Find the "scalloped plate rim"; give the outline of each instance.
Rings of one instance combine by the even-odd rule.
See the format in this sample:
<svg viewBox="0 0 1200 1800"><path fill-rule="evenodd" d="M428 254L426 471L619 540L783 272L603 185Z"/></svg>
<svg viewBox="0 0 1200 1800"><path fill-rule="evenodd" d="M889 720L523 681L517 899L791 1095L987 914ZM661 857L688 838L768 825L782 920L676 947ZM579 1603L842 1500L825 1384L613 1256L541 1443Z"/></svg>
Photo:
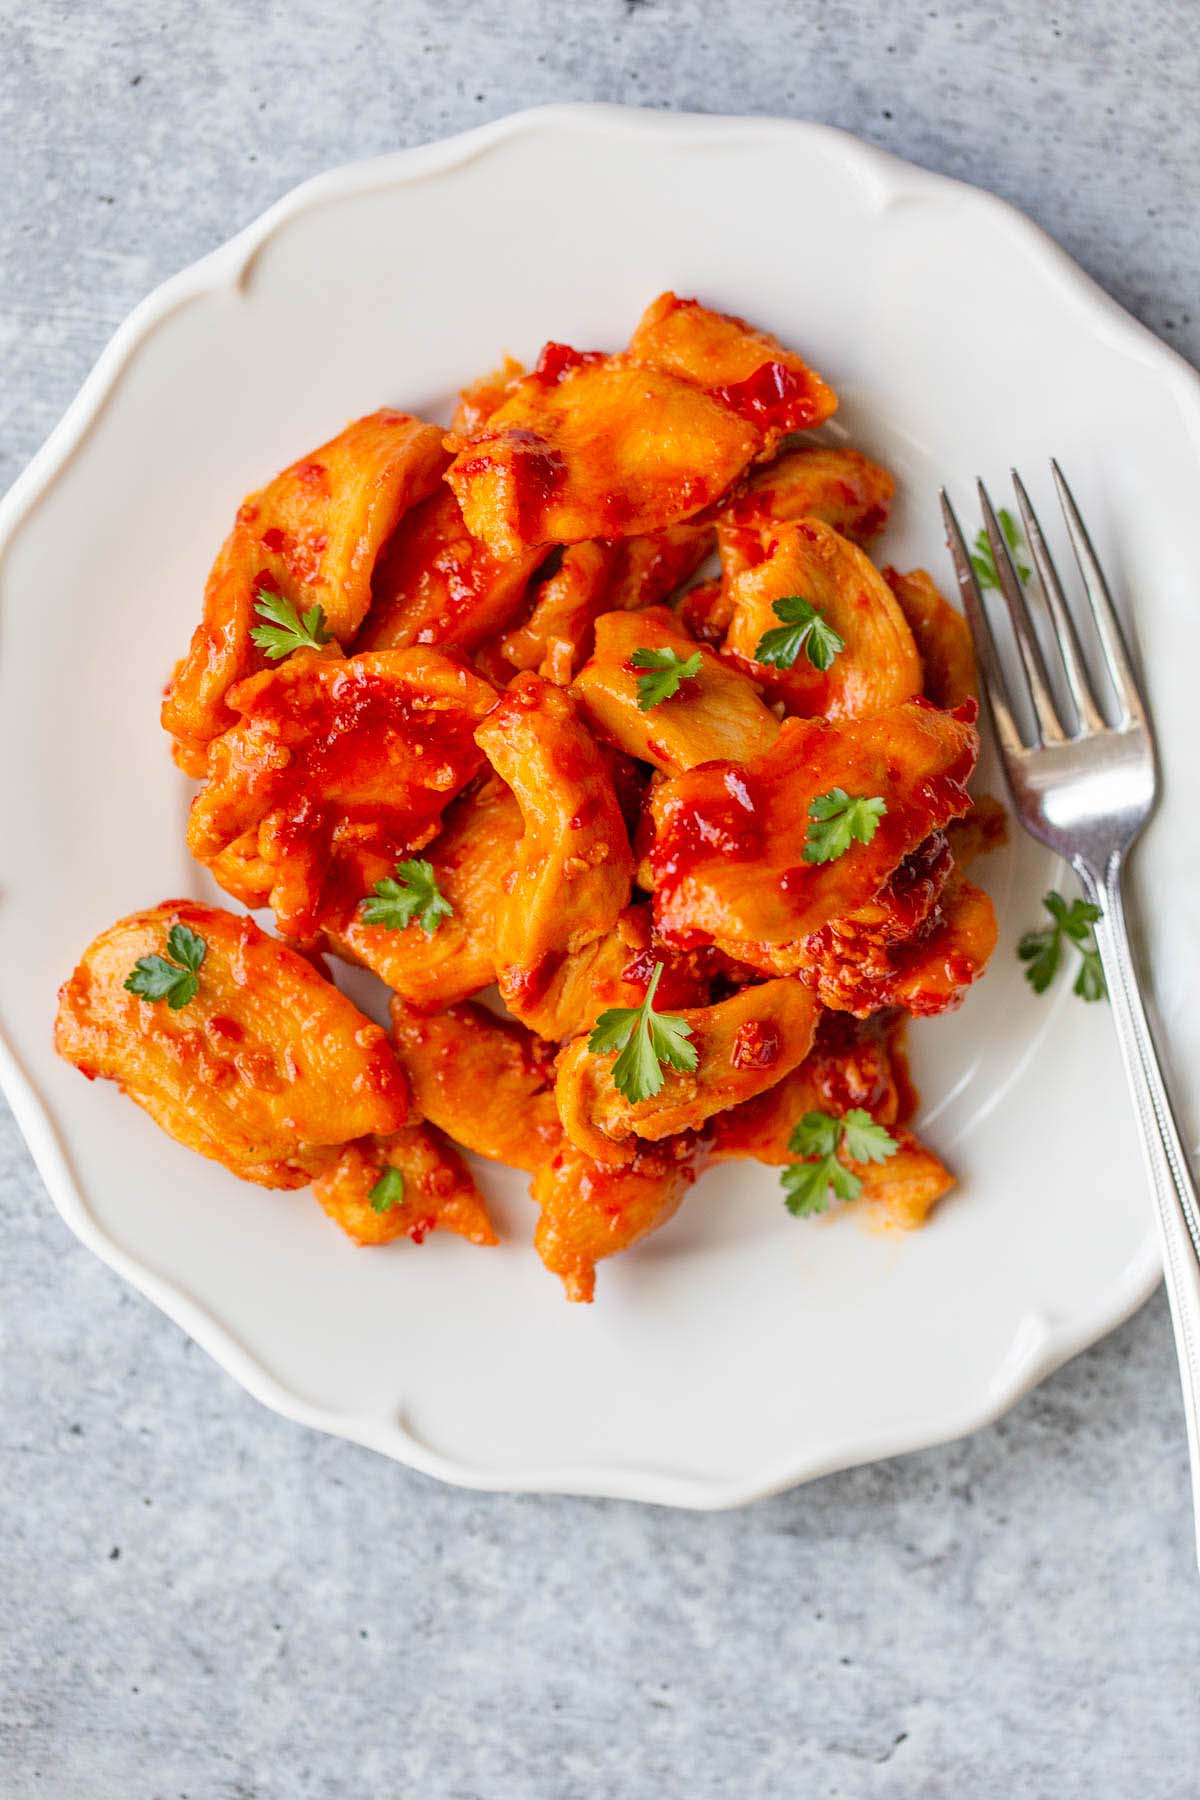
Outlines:
<svg viewBox="0 0 1200 1800"><path fill-rule="evenodd" d="M953 1441L994 1422L1057 1368L1124 1322L1150 1296L1162 1275L1149 1209L1144 1241L1106 1302L1067 1322L1051 1323L1033 1311L1021 1316L977 1403L951 1419L919 1420L855 1446L783 1457L776 1465L744 1478L708 1480L656 1469L603 1465L490 1470L441 1456L395 1421L350 1416L309 1405L273 1376L205 1306L122 1247L96 1225L73 1173L61 1130L21 1067L16 1051L0 1031L0 1083L48 1192L64 1221L81 1242L175 1322L254 1398L292 1421L376 1450L424 1474L479 1491L548 1493L633 1500L707 1511L739 1506L835 1471ZM824 144L873 180L886 204L916 193L955 193L963 203L989 210L1016 232L1088 316L1172 381L1193 434L1200 443L1200 378L1187 361L1126 312L1044 231L1014 206L987 191L907 162L832 126L767 117L667 113L600 103L566 103L530 108L442 140L365 159L316 175L290 190L234 236L155 288L119 326L58 425L0 503L0 555L83 443L140 346L177 307L222 287L237 290L251 272L256 255L288 221L306 210L381 186L412 182L465 165L518 133L541 128L660 132L699 143L743 134L803 138Z"/></svg>

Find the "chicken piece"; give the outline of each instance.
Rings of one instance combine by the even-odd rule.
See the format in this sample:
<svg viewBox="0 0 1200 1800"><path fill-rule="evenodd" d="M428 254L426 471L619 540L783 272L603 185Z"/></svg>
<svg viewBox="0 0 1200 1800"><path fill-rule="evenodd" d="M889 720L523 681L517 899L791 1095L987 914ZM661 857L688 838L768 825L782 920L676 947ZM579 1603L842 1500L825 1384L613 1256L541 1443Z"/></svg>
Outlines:
<svg viewBox="0 0 1200 1800"><path fill-rule="evenodd" d="M568 1143L536 1170L530 1192L541 1210L533 1243L546 1269L562 1279L568 1301L590 1302L594 1295L596 1262L632 1246L667 1222L675 1213L697 1173L697 1158L703 1147L692 1137L679 1137L654 1145L640 1145L631 1161L621 1168L599 1163Z"/></svg>
<svg viewBox="0 0 1200 1800"><path fill-rule="evenodd" d="M913 1230L924 1224L934 1205L955 1186L955 1178L934 1153L906 1128L898 1127L893 1134L898 1144L897 1152L881 1164L852 1165L862 1184L857 1205L864 1208L873 1223L887 1230Z"/></svg>
<svg viewBox="0 0 1200 1800"><path fill-rule="evenodd" d="M251 906L272 905L282 932L298 938L313 937L325 914L336 921L367 891L366 871L423 847L437 832L442 812L483 763L473 732L496 698L491 687L460 664L433 650L411 649L335 659L305 651L237 686L227 699L239 722L212 745L209 755L209 779L192 804L187 836L189 848L221 884Z"/></svg>
<svg viewBox="0 0 1200 1800"><path fill-rule="evenodd" d="M678 524L647 535L622 539L615 545L615 562L611 572L605 610L636 610L666 599L678 589L716 548L716 531L711 519L706 516Z"/></svg>
<svg viewBox="0 0 1200 1800"><path fill-rule="evenodd" d="M203 616L167 690L162 709L162 726L174 736L179 766L196 778L204 776L206 746L234 722L226 701L229 688L269 663L249 634L260 621L253 610L260 589L285 596L302 613L320 604L328 632L343 646L349 643L368 611L372 573L380 550L405 512L432 493L447 462L438 428L406 414L384 409L356 421L328 443L298 461L244 503L211 572L205 592Z"/></svg>
<svg viewBox="0 0 1200 1800"><path fill-rule="evenodd" d="M996 923L990 899L956 872L944 834L935 833L901 865L873 902L826 925L804 942L807 965L800 973L824 1005L864 1017L884 1006L899 1006L916 1015L930 1015L957 1008L970 985L983 973L996 942Z"/></svg>
<svg viewBox="0 0 1200 1800"><path fill-rule="evenodd" d="M942 892L937 919L931 931L899 947L895 953L896 977L889 985L889 1000L917 1017L933 1016L959 1007L969 986L984 973L999 936L994 907L990 897L955 870Z"/></svg>
<svg viewBox="0 0 1200 1800"><path fill-rule="evenodd" d="M355 1243L364 1246L384 1245L404 1235L419 1245L430 1230L446 1229L479 1245L493 1245L498 1241L480 1192L458 1152L436 1128L419 1122L387 1137L365 1138L345 1145L335 1163L314 1181L314 1194L324 1211ZM398 1171L404 1182L401 1198L379 1211L372 1203L370 1194L388 1170Z"/></svg>
<svg viewBox="0 0 1200 1800"><path fill-rule="evenodd" d="M417 644L434 644L466 654L506 627L521 608L529 580L546 553L542 547L522 550L513 556L497 557L467 529L456 496L443 485L403 521L379 559L373 583L371 609L353 647L358 651L401 648Z"/></svg>
<svg viewBox="0 0 1200 1800"><path fill-rule="evenodd" d="M648 534L690 518L721 496L754 456L761 442L758 431L694 386L653 368L632 366L625 361L548 344L538 364L479 431L446 439L447 448L456 454L446 477L458 498L467 526L499 558L514 558L534 546Z"/></svg>
<svg viewBox="0 0 1200 1800"><path fill-rule="evenodd" d="M588 1031L605 1008L638 1006L643 1001L657 962L664 964L656 999L660 1008L669 1010L706 1003L710 981L700 957L682 955L653 942L651 908L646 902L626 908L611 931L571 955L546 957L531 974L517 968L502 972L499 983L501 996L510 1012L541 1037L558 1042Z"/></svg>
<svg viewBox="0 0 1200 1800"><path fill-rule="evenodd" d="M810 965L803 941L830 921L871 902L905 856L970 806L966 786L979 751L973 702L951 715L916 700L867 719L831 724L815 720L787 720L772 748L744 765L713 763L670 778L653 790L650 803L655 835L649 858L656 927L667 941L710 942L765 974L786 974ZM880 797L887 807L869 844L855 842L837 859L818 864L804 861L810 802L837 787L853 797Z"/></svg>
<svg viewBox="0 0 1200 1800"><path fill-rule="evenodd" d="M1002 847L1008 840L1008 814L1002 803L993 796L979 793L972 800L971 807L965 817L950 824L946 833L955 862L960 867L966 867L980 856Z"/></svg>
<svg viewBox="0 0 1200 1800"><path fill-rule="evenodd" d="M646 608L674 591L694 570L716 544L712 524L685 523L651 535L622 539L615 543L593 542L566 547L560 566L542 581L530 616L501 639L499 651L509 665L521 669L533 669L556 684L566 686L593 649L595 619L603 612Z"/></svg>
<svg viewBox="0 0 1200 1800"><path fill-rule="evenodd" d="M336 1147L350 1139L394 1131L406 1122L408 1086L383 1032L366 1018L299 953L263 933L252 919L189 901L167 901L117 922L93 941L60 993L54 1040L58 1053L90 1078L112 1079L172 1137L248 1181L278 1189L304 1186L336 1157ZM157 957L179 964L168 938L177 925L201 937L204 945L195 994L180 1005L144 999L124 987L140 958Z"/></svg>
<svg viewBox="0 0 1200 1800"><path fill-rule="evenodd" d="M536 671L543 679L567 687L574 672L590 652L595 618L606 605L610 577L616 556L616 548L596 541L567 546L558 567L539 584L529 618L505 634L499 645L500 655L512 669Z"/></svg>
<svg viewBox="0 0 1200 1800"><path fill-rule="evenodd" d="M506 354L499 366L461 390L459 400L451 424L451 430L457 433L468 433L477 429L497 410L526 372L523 363Z"/></svg>
<svg viewBox="0 0 1200 1800"><path fill-rule="evenodd" d="M716 1116L710 1156L713 1163L748 1158L768 1164L783 1164L795 1159L787 1144L793 1127L809 1111L821 1111L837 1116L855 1108L867 1111L876 1122L890 1128L895 1126L908 1102L907 1074L898 1040L899 1016L879 1015L858 1021L845 1013L822 1013L813 1044L804 1061L770 1089Z"/></svg>
<svg viewBox="0 0 1200 1800"><path fill-rule="evenodd" d="M588 1030L606 1006L637 1006L644 997L645 984L626 978L631 967L638 976L643 952L635 940L641 933L626 931L626 921L641 909L631 908L621 915L612 930L572 954L547 955L530 970L515 965L499 973L499 993L510 1013L540 1037L554 1043Z"/></svg>
<svg viewBox="0 0 1200 1800"><path fill-rule="evenodd" d="M571 1142L601 1162L627 1163L636 1152L636 1139L656 1141L702 1127L711 1116L776 1084L803 1060L811 1048L818 1012L813 996L800 982L784 978L743 989L728 999L711 1006L684 1010L680 1015L691 1028L691 1043L697 1054L697 1066L691 1071L664 1068L660 1092L636 1103L626 1098L613 1082L614 1053L593 1053L583 1036L566 1045L558 1059L555 1093L562 1124Z"/></svg>
<svg viewBox="0 0 1200 1800"><path fill-rule="evenodd" d="M531 1172L555 1154L563 1137L553 1091L553 1051L517 1022L500 1018L477 1003L468 1001L435 1015L421 1015L397 997L391 1002L392 1040L397 1055L410 1077L418 1110L459 1144L481 1155Z"/></svg>
<svg viewBox="0 0 1200 1800"><path fill-rule="evenodd" d="M732 601L728 588L719 578L699 581L685 593L678 606L677 617L696 640L715 647L721 645L732 616Z"/></svg>
<svg viewBox="0 0 1200 1800"><path fill-rule="evenodd" d="M716 1118L710 1160L717 1162L749 1157L769 1165L787 1165L800 1160L788 1145L793 1127L811 1110L839 1117L858 1107L888 1129L900 1148L882 1164L857 1164L841 1158L862 1182L859 1201L876 1223L907 1230L921 1225L934 1203L954 1185L954 1179L933 1153L899 1122L908 1111L907 1075L894 1021L875 1017L859 1023L843 1015L824 1014L812 1051L802 1064L773 1088Z"/></svg>
<svg viewBox="0 0 1200 1800"><path fill-rule="evenodd" d="M978 698L977 676L972 638L966 620L941 595L929 574L921 568L904 575L888 565L882 572L901 608L919 652L924 672L923 694L935 704L950 710L969 698Z"/></svg>
<svg viewBox="0 0 1200 1800"><path fill-rule="evenodd" d="M795 353L785 350L775 338L750 326L744 319L707 309L694 299L682 299L667 291L649 305L629 342L629 360L696 383L724 407L751 424L762 434L759 456L771 456L784 434L820 425L836 411L837 396Z"/></svg>
<svg viewBox="0 0 1200 1800"><path fill-rule="evenodd" d="M787 451L756 472L752 479L721 508L716 521L722 567L728 576L760 560L775 525L808 517L818 518L855 543L863 544L885 527L896 485L890 473L853 449L808 445Z"/></svg>
<svg viewBox="0 0 1200 1800"><path fill-rule="evenodd" d="M717 511L716 535L725 582L703 584L685 597L681 612L691 631L706 642L721 643L735 609L732 577L762 562L770 552L777 525L808 517L822 521L858 545L884 529L896 483L889 472L852 449L810 445L784 452L762 468Z"/></svg>
<svg viewBox="0 0 1200 1800"><path fill-rule="evenodd" d="M496 907L496 964L501 971L514 965L531 972L550 953L575 951L610 930L630 898L633 859L609 763L584 726L569 694L532 674L518 675L478 730L476 740L497 773L513 790L525 822L511 883Z"/></svg>
<svg viewBox="0 0 1200 1800"><path fill-rule="evenodd" d="M594 654L573 683L572 691L592 729L604 740L671 775L711 760L743 761L767 749L779 734L779 723L748 678L723 664L709 648L697 644L668 609L657 607L638 612L609 612L596 621ZM640 670L630 660L638 649L673 651L682 661L699 654L699 673L680 684L675 694L643 712L639 705Z"/></svg>
<svg viewBox="0 0 1200 1800"><path fill-rule="evenodd" d="M946 834L935 830L901 862L878 893L862 905L831 920L805 939L802 948L805 964L802 974L826 1008L857 1015L861 1020L892 1002L898 976L897 949L938 922L937 906L955 867Z"/></svg>
<svg viewBox="0 0 1200 1800"><path fill-rule="evenodd" d="M645 807L646 797L655 775L648 766L618 750L606 745L597 745L608 767L628 837L632 840L633 833L639 828Z"/></svg>
<svg viewBox="0 0 1200 1800"><path fill-rule="evenodd" d="M442 831L426 850L440 892L453 910L428 934L417 919L401 930L364 921L359 905L323 928L323 943L337 955L370 969L405 1000L422 1010L441 1010L480 991L495 981L494 920L497 901L514 863L522 827L521 813L509 789L491 775L454 802L447 813ZM393 871L381 859L377 868L366 871L367 886Z"/></svg>
<svg viewBox="0 0 1200 1800"><path fill-rule="evenodd" d="M955 1185L955 1178L930 1149L905 1127L895 1126L891 1133L899 1148L883 1163L855 1163L842 1154L839 1158L859 1179L862 1187L855 1205L864 1209L872 1222L887 1229L908 1230L922 1226L935 1203ZM790 1130L810 1107L795 1110L792 1093L783 1091L785 1084L761 1098L769 1107L774 1129L764 1151L730 1149L730 1140L719 1144L714 1159L725 1160L741 1155L751 1155L768 1164L787 1165L802 1160L786 1148ZM765 1128L768 1112L762 1115ZM796 1098L804 1098L798 1088Z"/></svg>
<svg viewBox="0 0 1200 1800"><path fill-rule="evenodd" d="M922 666L912 634L891 590L863 552L819 520L809 519L772 527L763 560L732 575L726 583L732 611L723 654L748 672L770 695L782 698L791 714L849 720L880 712L922 693ZM825 672L813 666L805 646L790 668L773 667L755 660L761 639L782 624L774 605L790 596L807 600L842 639L844 645Z"/></svg>

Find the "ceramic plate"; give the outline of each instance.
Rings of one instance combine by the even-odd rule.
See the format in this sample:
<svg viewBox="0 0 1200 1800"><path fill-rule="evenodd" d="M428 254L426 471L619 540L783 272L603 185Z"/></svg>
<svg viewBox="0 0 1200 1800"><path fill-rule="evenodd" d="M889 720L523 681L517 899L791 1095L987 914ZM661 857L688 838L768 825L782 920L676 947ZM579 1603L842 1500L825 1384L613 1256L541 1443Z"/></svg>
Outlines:
<svg viewBox="0 0 1200 1800"><path fill-rule="evenodd" d="M1200 486L1200 396L1193 372L1117 308L1035 227L993 198L907 166L825 127L556 107L326 176L299 189L222 249L158 290L130 318L0 514L0 964L5 1086L53 1199L74 1231L177 1321L252 1392L283 1413L460 1484L626 1496L698 1507L729 1506L821 1472L942 1440L990 1420L1051 1368L1124 1318L1152 1289L1159 1261L1132 1123L1106 1014L1059 990L1039 1000L1023 984L1013 950L1057 871L1024 839L980 867L1002 922L993 970L959 1013L915 1031L922 1131L961 1182L926 1230L904 1239L869 1234L853 1216L800 1224L783 1211L776 1174L744 1164L710 1172L666 1230L600 1270L594 1307L570 1307L529 1247L533 1220L524 1177L480 1164L506 1243L486 1253L448 1236L368 1254L341 1237L307 1194L258 1192L172 1143L107 1083L88 1084L50 1050L55 990L95 932L123 913L172 895L217 898L182 843L190 787L173 768L157 720L160 690L197 617L205 573L242 495L355 415L388 403L445 420L457 387L508 351L528 359L546 338L617 348L650 298L666 286L750 317L808 355L843 397L835 430L896 470L901 497L881 554L950 579L935 499L945 481L969 515L976 472L1001 488L1014 461L1051 517L1047 457L1061 459L1132 615L1163 741L1168 796L1137 863L1161 1005L1185 1091L1199 1091L1197 855L1195 512Z"/></svg>

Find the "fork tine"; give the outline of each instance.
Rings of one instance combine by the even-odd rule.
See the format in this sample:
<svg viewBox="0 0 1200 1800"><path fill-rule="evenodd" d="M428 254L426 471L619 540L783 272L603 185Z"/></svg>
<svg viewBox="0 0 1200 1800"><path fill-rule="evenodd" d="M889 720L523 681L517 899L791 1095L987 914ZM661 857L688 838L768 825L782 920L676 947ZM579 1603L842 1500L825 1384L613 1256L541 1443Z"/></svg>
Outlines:
<svg viewBox="0 0 1200 1800"><path fill-rule="evenodd" d="M960 526L947 493L943 488L940 498L948 545L954 563L961 600L970 625L983 677L983 684L998 742L1005 760L1023 753L1024 747L1009 705L1004 677L994 637Z"/></svg>
<svg viewBox="0 0 1200 1800"><path fill-rule="evenodd" d="M980 479L977 486L985 527L1001 589L1031 693L1039 742L1062 742L1065 735L1058 719L1045 667L1024 596L1008 547L985 486Z"/></svg>
<svg viewBox="0 0 1200 1800"><path fill-rule="evenodd" d="M1096 701L1083 659L1076 630L1056 568L1024 486L1017 471L1013 468L1011 476L1028 543L1050 611L1068 688L1079 722L1079 736L1106 730L1106 723Z"/></svg>
<svg viewBox="0 0 1200 1800"><path fill-rule="evenodd" d="M1145 715L1137 682L1119 621L1096 553L1068 485L1057 462L1052 459L1051 467L1071 542L1078 562L1106 664L1121 712L1119 726L1145 722Z"/></svg>

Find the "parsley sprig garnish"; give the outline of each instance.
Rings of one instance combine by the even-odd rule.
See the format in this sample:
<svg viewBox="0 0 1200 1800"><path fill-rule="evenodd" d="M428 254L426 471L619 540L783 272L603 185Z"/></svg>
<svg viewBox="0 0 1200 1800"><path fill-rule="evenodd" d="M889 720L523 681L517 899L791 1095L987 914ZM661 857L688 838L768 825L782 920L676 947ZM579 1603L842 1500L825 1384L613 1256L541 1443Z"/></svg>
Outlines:
<svg viewBox="0 0 1200 1800"><path fill-rule="evenodd" d="M820 672L828 670L837 654L846 648L844 640L809 601L799 596L785 596L775 602L772 610L782 625L766 632L760 639L754 653L754 660L761 664L787 669L792 668L803 649L813 668Z"/></svg>
<svg viewBox="0 0 1200 1800"><path fill-rule="evenodd" d="M385 877L374 884L373 895L361 901L363 921L393 929L404 929L415 917L428 937L432 936L443 918L453 916L453 908L440 891L433 866L426 860L411 860L396 863L395 877Z"/></svg>
<svg viewBox="0 0 1200 1800"><path fill-rule="evenodd" d="M676 694L681 682L695 679L699 674L701 666L701 655L699 651L684 659L672 648L654 649L640 648L629 658L631 667L651 671L640 676L637 683L638 705L640 711L645 712Z"/></svg>
<svg viewBox="0 0 1200 1800"><path fill-rule="evenodd" d="M1101 916L1101 909L1079 897L1069 903L1054 889L1043 897L1043 905L1053 921L1046 928L1025 933L1018 942L1018 956L1026 964L1025 977L1037 993L1045 993L1053 980L1061 964L1064 938L1069 940L1079 952L1080 962L1072 992L1091 1003L1107 997L1106 983L1092 927Z"/></svg>
<svg viewBox="0 0 1200 1800"><path fill-rule="evenodd" d="M169 960L159 955L139 957L124 984L125 989L145 1000L155 1002L166 999L171 1010L178 1010L195 998L199 985L198 975L207 951L205 939L184 925L176 924L169 931L167 941Z"/></svg>
<svg viewBox="0 0 1200 1800"><path fill-rule="evenodd" d="M880 796L852 796L839 786L811 800L808 812L809 823L802 858L809 864L822 864L835 859L847 851L855 840L868 845L874 836L880 819L887 813L887 805Z"/></svg>
<svg viewBox="0 0 1200 1800"><path fill-rule="evenodd" d="M896 1140L863 1109L855 1107L839 1118L819 1110L804 1115L790 1133L788 1148L793 1154L808 1159L783 1169L781 1176L786 1208L796 1217L809 1216L826 1211L832 1194L845 1202L859 1197L862 1181L838 1156L839 1149L853 1163L883 1163L899 1149Z"/></svg>
<svg viewBox="0 0 1200 1800"><path fill-rule="evenodd" d="M380 1215L401 1204L405 1194L405 1180L402 1170L390 1165L383 1170L380 1177L371 1189L368 1196L373 1210Z"/></svg>
<svg viewBox="0 0 1200 1800"><path fill-rule="evenodd" d="M684 1072L696 1069L698 1059L695 1047L689 1041L693 1028L681 1017L656 1013L652 1005L664 966L657 962L645 998L638 1008L610 1008L601 1014L587 1042L592 1054L621 1050L612 1067L613 1084L623 1096L635 1104L656 1095L664 1084L663 1064Z"/></svg>
<svg viewBox="0 0 1200 1800"><path fill-rule="evenodd" d="M323 608L317 603L301 616L292 601L281 595L260 587L256 596L254 612L269 623L251 629L250 635L254 643L272 660L278 660L301 648L318 648L330 641L330 634L326 628Z"/></svg>
<svg viewBox="0 0 1200 1800"><path fill-rule="evenodd" d="M980 586L985 589L1000 589L1000 580L986 530L982 528L976 534L971 562ZM1024 582L1030 579L1031 571L1021 558L1025 543L1012 513L1002 507L996 515L1004 538L1010 550L1019 579Z"/></svg>

